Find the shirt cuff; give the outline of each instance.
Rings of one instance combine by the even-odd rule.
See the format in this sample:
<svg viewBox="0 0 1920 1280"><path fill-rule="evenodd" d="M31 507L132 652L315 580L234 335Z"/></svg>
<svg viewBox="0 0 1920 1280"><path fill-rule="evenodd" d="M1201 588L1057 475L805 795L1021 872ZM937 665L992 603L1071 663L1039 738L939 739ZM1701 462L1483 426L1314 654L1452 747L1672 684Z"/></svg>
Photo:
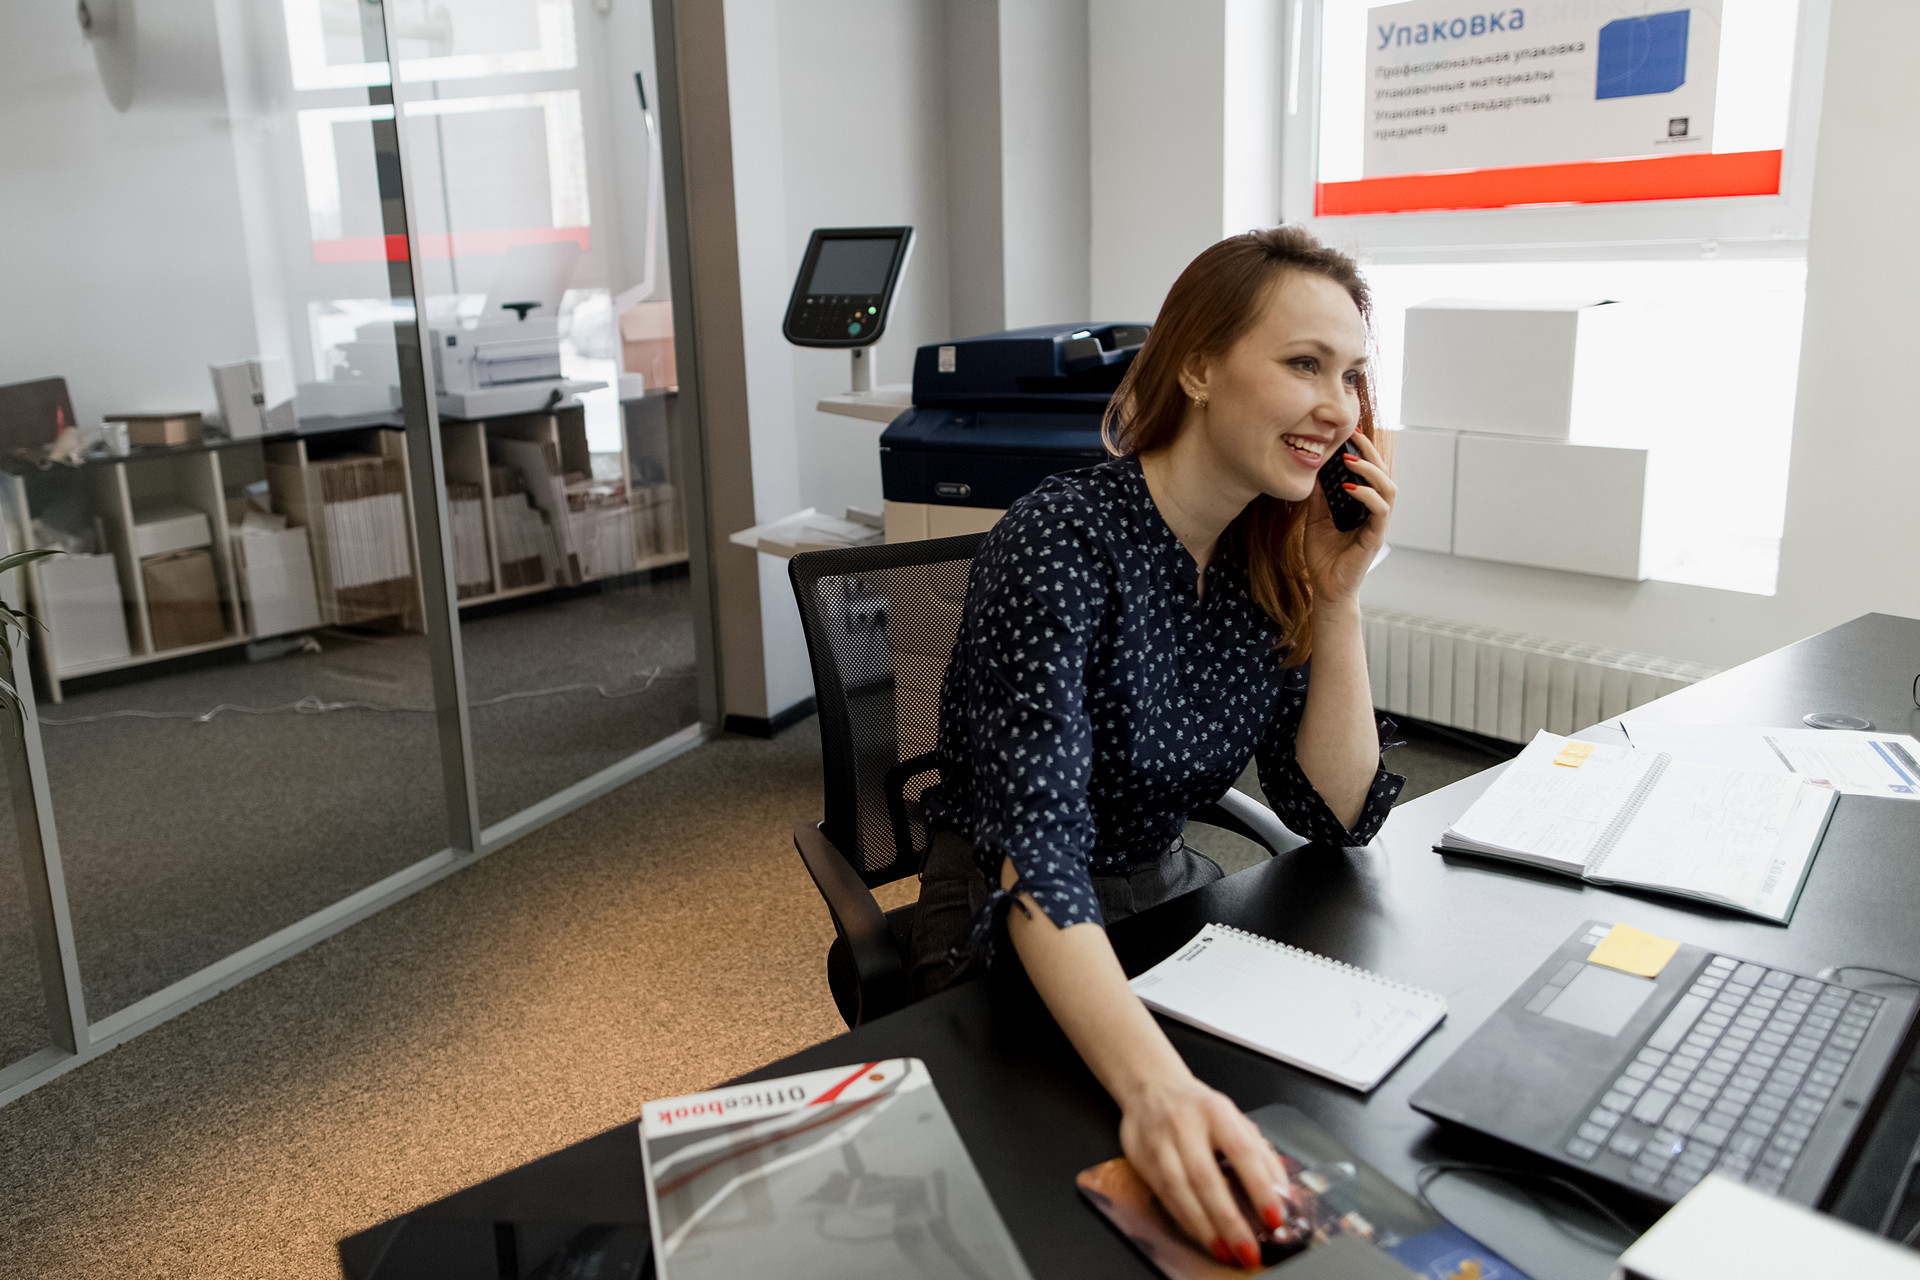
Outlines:
<svg viewBox="0 0 1920 1280"><path fill-rule="evenodd" d="M1077 880L1073 875L1037 877L1021 872L1019 857L1013 857L1018 878L1010 888L998 887L999 857L982 857L976 852L979 868L990 887L987 900L975 914L962 941L954 949L949 958L960 962L975 961L991 969L1005 953L1000 944L1006 936L1004 922L1008 910L1028 911L1026 904L1018 900L1028 894L1049 922L1061 929L1080 923L1103 924L1089 871L1084 868ZM995 873L987 875L989 865Z"/></svg>
<svg viewBox="0 0 1920 1280"><path fill-rule="evenodd" d="M1359 815L1351 829L1342 824L1304 774L1294 757L1285 762L1282 785L1289 799L1275 810L1283 822L1297 834L1315 842L1349 848L1366 846L1377 834L1405 785L1404 777L1388 772L1383 765L1377 769Z"/></svg>

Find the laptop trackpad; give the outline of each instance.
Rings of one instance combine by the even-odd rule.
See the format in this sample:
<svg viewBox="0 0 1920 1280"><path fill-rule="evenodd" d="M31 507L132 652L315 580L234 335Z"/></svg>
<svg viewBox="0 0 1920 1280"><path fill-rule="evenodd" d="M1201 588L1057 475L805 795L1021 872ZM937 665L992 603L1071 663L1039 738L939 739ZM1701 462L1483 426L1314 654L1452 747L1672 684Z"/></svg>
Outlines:
<svg viewBox="0 0 1920 1280"><path fill-rule="evenodd" d="M1612 1037L1623 1029L1658 985L1655 981L1587 963L1565 988L1542 1011L1544 1015Z"/></svg>

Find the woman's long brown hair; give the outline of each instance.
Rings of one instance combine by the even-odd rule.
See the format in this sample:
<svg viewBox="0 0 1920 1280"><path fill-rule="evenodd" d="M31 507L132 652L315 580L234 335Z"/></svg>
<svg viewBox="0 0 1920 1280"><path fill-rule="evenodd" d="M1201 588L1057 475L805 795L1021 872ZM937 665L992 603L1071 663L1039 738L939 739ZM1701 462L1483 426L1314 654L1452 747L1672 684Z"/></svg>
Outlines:
<svg viewBox="0 0 1920 1280"><path fill-rule="evenodd" d="M1173 284L1145 343L1127 371L1106 412L1102 428L1108 448L1117 455L1134 456L1168 446L1178 434L1188 403L1180 375L1198 361L1219 359L1257 320L1260 310L1287 271L1311 272L1344 287L1371 333L1371 295L1355 261L1293 225L1248 232L1220 241L1197 256ZM1253 598L1278 626L1287 666L1305 662L1312 649L1312 594L1304 550L1307 502L1287 502L1262 494L1222 534L1222 549L1238 551L1246 566ZM1359 388L1359 432L1374 437L1373 405L1368 377L1363 371Z"/></svg>

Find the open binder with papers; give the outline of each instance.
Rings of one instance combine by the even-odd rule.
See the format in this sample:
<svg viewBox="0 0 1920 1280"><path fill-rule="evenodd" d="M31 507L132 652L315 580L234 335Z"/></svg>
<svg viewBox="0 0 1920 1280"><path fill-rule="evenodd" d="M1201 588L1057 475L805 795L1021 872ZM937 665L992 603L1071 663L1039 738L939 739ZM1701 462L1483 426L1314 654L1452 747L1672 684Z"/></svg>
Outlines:
<svg viewBox="0 0 1920 1280"><path fill-rule="evenodd" d="M1463 852L1513 860L1579 877L1589 882L1645 888L1703 900L1784 924L1789 921L1838 794L1795 775L1736 769L1676 759L1667 753L1575 741L1542 731L1443 836L1437 852Z"/></svg>

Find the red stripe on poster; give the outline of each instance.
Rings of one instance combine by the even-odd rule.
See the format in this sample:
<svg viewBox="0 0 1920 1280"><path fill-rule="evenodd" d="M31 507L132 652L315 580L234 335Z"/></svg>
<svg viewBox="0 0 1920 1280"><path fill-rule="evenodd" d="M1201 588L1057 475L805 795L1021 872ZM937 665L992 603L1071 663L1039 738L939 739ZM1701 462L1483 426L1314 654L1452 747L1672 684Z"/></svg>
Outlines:
<svg viewBox="0 0 1920 1280"><path fill-rule="evenodd" d="M1549 204L1573 204L1779 194L1782 151L1773 150L1599 161L1391 176L1316 185L1315 208L1319 216L1488 208Z"/></svg>
<svg viewBox="0 0 1920 1280"><path fill-rule="evenodd" d="M586 227L528 228L431 234L421 237L423 256L430 259L495 255L515 245L574 241L584 250L590 248L590 229ZM389 235L313 241L313 260L320 264L390 261L404 261L408 258L405 236Z"/></svg>

